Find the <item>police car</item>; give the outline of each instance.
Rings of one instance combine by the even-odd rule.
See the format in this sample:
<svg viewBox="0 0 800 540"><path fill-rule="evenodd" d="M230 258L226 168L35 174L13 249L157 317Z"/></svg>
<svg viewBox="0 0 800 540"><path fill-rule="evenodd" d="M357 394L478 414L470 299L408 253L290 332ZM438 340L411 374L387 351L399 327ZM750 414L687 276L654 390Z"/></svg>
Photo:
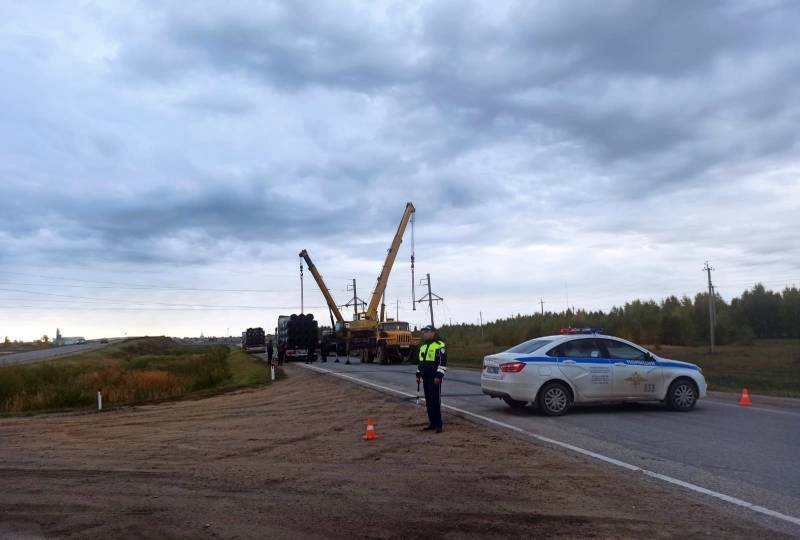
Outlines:
<svg viewBox="0 0 800 540"><path fill-rule="evenodd" d="M482 392L492 397L501 398L511 407L523 407L531 401L546 415L563 415L573 403L620 401L662 401L676 411L690 411L698 399L706 396L707 384L698 365L659 357L633 343L623 339L603 334L600 328L564 328L560 334L532 339L503 352L485 357L481 379Z"/></svg>

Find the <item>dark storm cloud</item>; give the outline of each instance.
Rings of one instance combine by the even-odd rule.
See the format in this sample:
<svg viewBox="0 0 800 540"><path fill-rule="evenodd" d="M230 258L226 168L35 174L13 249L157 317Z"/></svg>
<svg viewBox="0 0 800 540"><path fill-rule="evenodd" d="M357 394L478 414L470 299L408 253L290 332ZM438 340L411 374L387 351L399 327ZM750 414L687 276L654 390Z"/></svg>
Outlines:
<svg viewBox="0 0 800 540"><path fill-rule="evenodd" d="M519 139L534 145L544 138L577 144L601 167L612 169L622 162L637 160L642 169L628 173L616 170L619 188L637 198L650 189L663 190L668 185L707 181L703 174L723 157L743 159L758 151L714 131L714 118L735 117L735 130L797 112L791 110L791 96L800 90L799 62L789 66L789 73L756 73L761 83L741 84L750 75L732 69L715 79L714 74L728 64L748 69L748 61L783 53L794 44L795 23L800 19L800 3L727 4L716 2L672 2L668 7L656 2L577 2L541 4L523 2L497 5L496 13L481 3L440 2L376 21L358 8L314 2L292 2L260 12L226 10L201 16L165 13L151 46L124 49L122 63L142 77L179 77L199 72L239 74L288 92L317 87L338 91L383 95L394 101L399 120L410 118L423 108L433 112L432 131L424 134L426 160L448 161L493 141ZM778 125L759 136L759 144L778 153L794 149L799 135ZM416 120L397 132L412 144L421 136Z"/></svg>
<svg viewBox="0 0 800 540"><path fill-rule="evenodd" d="M287 159L263 173L278 184L308 191L309 198L259 187L259 181L232 186L201 163L181 173L179 156L155 160L173 169L168 174L189 177L195 190L176 190L161 176L135 195L50 193L36 196L44 214L65 233L97 237L110 244L171 237L184 232L243 240L281 228L291 234L312 236L343 234L353 226L331 218L359 209L359 221L365 228L391 228L396 218L374 205L388 194L403 201L424 193L459 211L456 219L472 223L489 202L540 197L545 186L554 204L592 196L575 194L576 188L598 187L619 200L642 199L692 185L718 185L731 163L787 156L797 149L800 111L792 99L800 89L800 62L792 52L798 3L730 4L711 2L611 2L582 2L506 3L490 8L484 3L438 2L414 8L397 4L378 14L364 7L308 2L217 8L213 3L192 12L152 9L149 18L119 42L119 55L107 62L111 74L125 71L133 82L151 82L150 91L173 89L171 102L190 117L214 116L246 120L259 114L259 88L275 90L300 103L326 95L358 94L385 105L379 129L364 138L377 144L307 149L307 157ZM110 160L132 159L121 136L101 130L88 136L96 152ZM22 213L2 228L16 235L42 228L41 222ZM61 153L74 152L72 128L52 125ZM555 163L580 163L594 172L564 179ZM307 129L325 146L331 139L312 121ZM16 204L11 199L0 205L9 216ZM320 106L320 120L339 111ZM564 188L546 185L560 175ZM376 119L363 118L365 130ZM253 136L252 126L239 139ZM188 85L193 92L173 92Z"/></svg>
<svg viewBox="0 0 800 540"><path fill-rule="evenodd" d="M386 59L387 44L375 49L375 41L381 41L380 33L358 25L355 20L326 20L316 2L289 2L259 13L223 9L205 14L166 14L157 43L139 43L124 51L123 60L134 73L156 79L166 79L179 77L193 71L210 68L219 72L246 72L284 89L294 89L311 85L318 85L358 89L381 88L403 77L403 59L399 55Z"/></svg>
<svg viewBox="0 0 800 540"><path fill-rule="evenodd" d="M35 238L44 231L58 231L56 242L46 247L51 257L95 257L99 260L120 260L132 262L196 262L219 256L199 248L225 241L234 241L246 244L261 244L319 235L323 230L332 235L340 234L357 225L351 222L332 219L340 212L355 212L353 205L345 201L334 206L317 207L304 200L301 192L294 197L273 193L264 187L263 182L254 181L244 187L196 185L189 191L160 186L132 198L100 193L78 196L65 192L45 194L29 189L15 190L0 202L0 211L4 218L0 225L0 232L17 239ZM173 240L177 253L168 249ZM29 212L32 207L38 208L36 215Z"/></svg>

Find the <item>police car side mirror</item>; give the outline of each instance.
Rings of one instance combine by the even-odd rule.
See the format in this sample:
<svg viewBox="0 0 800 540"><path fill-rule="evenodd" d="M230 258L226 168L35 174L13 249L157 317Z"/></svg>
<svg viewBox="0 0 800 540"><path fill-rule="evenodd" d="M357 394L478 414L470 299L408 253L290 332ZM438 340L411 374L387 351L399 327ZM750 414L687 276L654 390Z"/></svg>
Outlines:
<svg viewBox="0 0 800 540"><path fill-rule="evenodd" d="M648 360L654 360L654 359L653 355L649 352L645 352L645 359Z"/></svg>

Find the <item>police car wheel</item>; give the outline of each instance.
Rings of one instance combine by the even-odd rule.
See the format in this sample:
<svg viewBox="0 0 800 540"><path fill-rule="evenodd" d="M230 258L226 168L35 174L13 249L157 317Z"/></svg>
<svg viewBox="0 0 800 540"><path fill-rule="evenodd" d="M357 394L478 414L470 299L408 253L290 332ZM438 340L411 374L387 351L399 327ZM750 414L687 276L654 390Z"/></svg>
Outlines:
<svg viewBox="0 0 800 540"><path fill-rule="evenodd" d="M509 397L504 397L503 399L507 405L508 405L512 408L519 409L523 408L527 405L527 401L523 401L515 400Z"/></svg>
<svg viewBox="0 0 800 540"><path fill-rule="evenodd" d="M552 416L558 416L566 413L571 403L571 397L569 391L565 385L555 382L545 384L539 392L539 408L545 415Z"/></svg>
<svg viewBox="0 0 800 540"><path fill-rule="evenodd" d="M666 400L669 407L675 411L686 412L693 409L697 401L697 391L693 383L687 379L676 379L669 387Z"/></svg>

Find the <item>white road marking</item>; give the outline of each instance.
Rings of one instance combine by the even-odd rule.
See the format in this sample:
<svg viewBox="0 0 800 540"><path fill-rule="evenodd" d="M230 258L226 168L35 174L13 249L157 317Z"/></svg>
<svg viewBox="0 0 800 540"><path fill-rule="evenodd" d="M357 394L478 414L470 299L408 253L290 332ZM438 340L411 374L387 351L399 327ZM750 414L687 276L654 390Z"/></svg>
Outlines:
<svg viewBox="0 0 800 540"><path fill-rule="evenodd" d="M744 500L705 488L701 486L639 467L635 465L619 460L567 443L539 435L513 425L443 403L442 407L460 414L469 417L512 431L523 434L545 443L555 446L634 472L639 472L647 476L708 496L781 520L800 526L800 518L778 512ZM329 374L367 386L379 389L411 398L415 397L415 395L355 377L312 365L302 365L305 367L320 372Z"/></svg>
<svg viewBox="0 0 800 540"><path fill-rule="evenodd" d="M761 407L753 406L743 406L718 400L712 398L708 398L705 400L698 403L705 405L709 404L726 406L744 410L756 411L800 417L800 413L788 411L783 411Z"/></svg>

